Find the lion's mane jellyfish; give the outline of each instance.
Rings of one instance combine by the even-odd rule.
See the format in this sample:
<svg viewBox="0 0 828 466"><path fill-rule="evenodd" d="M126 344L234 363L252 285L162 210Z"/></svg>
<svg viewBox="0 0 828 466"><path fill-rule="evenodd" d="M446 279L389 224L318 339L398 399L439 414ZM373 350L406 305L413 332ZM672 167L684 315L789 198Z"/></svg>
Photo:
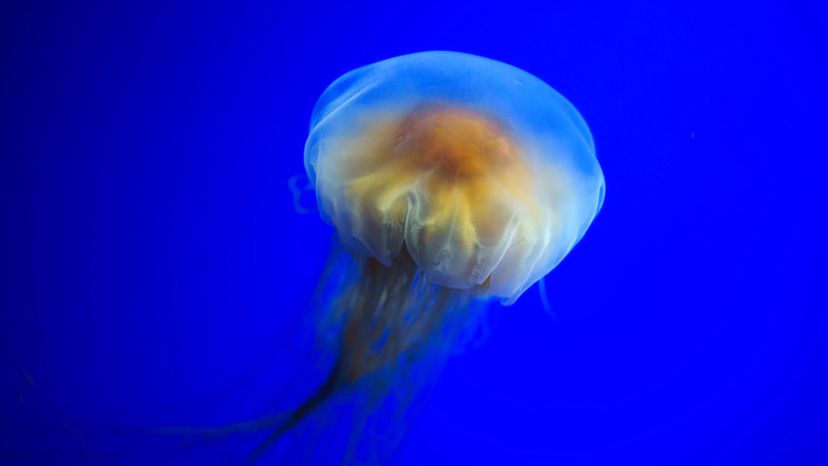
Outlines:
<svg viewBox="0 0 828 466"><path fill-rule="evenodd" d="M305 165L323 220L334 227L338 238L320 285L327 297L319 302L326 331L335 334L337 356L326 382L274 431L258 451L272 443L337 392L369 380L375 394L400 397L394 390L417 385L410 380L395 384L400 374L421 359L436 365L459 341L480 317L481 304L495 298L508 305L555 267L578 242L601 207L604 195L604 182L589 129L574 107L547 84L520 69L486 58L454 52L425 52L393 58L351 71L331 84L314 107L305 153Z"/></svg>

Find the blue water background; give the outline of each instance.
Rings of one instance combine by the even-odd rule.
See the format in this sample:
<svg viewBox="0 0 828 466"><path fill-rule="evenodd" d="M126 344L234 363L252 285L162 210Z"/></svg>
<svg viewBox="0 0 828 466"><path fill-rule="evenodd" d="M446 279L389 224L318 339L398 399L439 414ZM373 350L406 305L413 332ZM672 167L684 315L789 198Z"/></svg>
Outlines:
<svg viewBox="0 0 828 466"><path fill-rule="evenodd" d="M544 311L535 287L510 308L495 308L488 340L450 361L390 464L406 465L507 464L604 465L828 465L828 300L826 294L825 30L828 25L823 7L795 2L542 2L402 2L227 2L30 2L0 6L0 193L3 209L0 310L0 464L88 464L89 455L118 451L97 464L234 464L253 444L237 436L214 444L158 445L138 427L171 424L209 425L253 417L296 404L322 376L322 363L299 329L330 246L331 230L314 215L296 214L287 180L303 172L302 155L312 105L328 83L350 69L395 55L433 49L458 50L502 60L538 75L573 102L591 127L607 183L606 203L586 237L545 281L554 318ZM124 428L115 435L99 433L100 425Z"/></svg>

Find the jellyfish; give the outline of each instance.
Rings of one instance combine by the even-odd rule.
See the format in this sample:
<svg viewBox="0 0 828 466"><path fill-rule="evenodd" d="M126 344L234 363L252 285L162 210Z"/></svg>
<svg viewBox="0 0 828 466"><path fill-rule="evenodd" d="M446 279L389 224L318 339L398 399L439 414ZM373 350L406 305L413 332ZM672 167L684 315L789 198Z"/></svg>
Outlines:
<svg viewBox="0 0 828 466"><path fill-rule="evenodd" d="M463 53L436 51L399 56L353 70L333 82L320 97L313 110L303 160L322 220L333 227L337 237L320 285L326 297L320 301L322 321L334 334L337 355L325 382L275 428L254 453L253 459L338 392L370 379L379 393L391 393L394 374L417 360L436 365L480 318L490 300L508 306L555 267L579 241L602 206L605 188L588 125L570 102L537 77L503 62Z"/></svg>

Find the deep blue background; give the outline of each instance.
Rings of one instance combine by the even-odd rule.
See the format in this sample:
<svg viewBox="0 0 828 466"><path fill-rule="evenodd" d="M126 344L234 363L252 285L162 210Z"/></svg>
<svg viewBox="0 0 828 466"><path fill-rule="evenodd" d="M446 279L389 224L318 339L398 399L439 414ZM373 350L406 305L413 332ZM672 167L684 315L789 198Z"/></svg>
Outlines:
<svg viewBox="0 0 828 466"><path fill-rule="evenodd" d="M489 340L451 361L394 460L396 464L719 465L828 465L828 300L826 296L826 106L824 73L826 15L815 7L784 2L737 5L624 1L612 6L569 1L532 5L511 1L485 4L355 2L351 6L313 2L243 5L83 2L3 3L0 32L0 138L3 253L0 322L0 464L87 464L83 452L120 451L99 464L215 464L249 450L250 444L236 438L209 445L151 448L128 432L108 441L82 426L205 425L244 419L293 404L315 382L314 355L295 333L328 251L330 231L316 216L295 214L286 180L303 170L302 151L312 105L328 83L352 68L403 53L435 49L466 51L512 63L546 80L574 103L591 126L608 185L605 207L580 245L547 279L555 319L545 313L533 288L512 308L497 308Z"/></svg>

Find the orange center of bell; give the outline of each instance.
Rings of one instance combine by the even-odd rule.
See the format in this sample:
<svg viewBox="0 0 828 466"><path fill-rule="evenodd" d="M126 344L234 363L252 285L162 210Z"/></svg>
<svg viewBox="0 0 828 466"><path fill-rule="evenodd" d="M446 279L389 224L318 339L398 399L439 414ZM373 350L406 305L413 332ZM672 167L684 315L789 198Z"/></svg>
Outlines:
<svg viewBox="0 0 828 466"><path fill-rule="evenodd" d="M431 110L414 112L403 121L398 134L396 150L400 155L407 158L417 169L455 180L460 180L484 175L511 161L515 157L516 151L512 142L504 133L499 124L484 115L463 109L440 108Z"/></svg>

